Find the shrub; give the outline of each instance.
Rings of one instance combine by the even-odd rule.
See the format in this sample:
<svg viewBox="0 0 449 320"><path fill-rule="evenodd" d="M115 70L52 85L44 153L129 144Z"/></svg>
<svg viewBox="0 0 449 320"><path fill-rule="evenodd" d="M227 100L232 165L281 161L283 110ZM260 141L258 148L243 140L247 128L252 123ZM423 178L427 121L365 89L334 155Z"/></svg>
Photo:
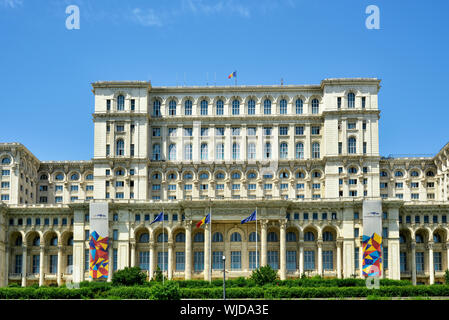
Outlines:
<svg viewBox="0 0 449 320"><path fill-rule="evenodd" d="M449 284L449 270L446 269L444 277L445 283L445 284Z"/></svg>
<svg viewBox="0 0 449 320"><path fill-rule="evenodd" d="M121 285L125 286L142 285L146 280L146 275L145 273L141 271L139 267L125 267L125 268L114 273L113 276L112 281L113 285Z"/></svg>
<svg viewBox="0 0 449 320"><path fill-rule="evenodd" d="M155 281L160 282L161 282L167 278L165 277L164 277L163 273L159 266L157 266L157 268L154 272L154 277L153 277Z"/></svg>
<svg viewBox="0 0 449 320"><path fill-rule="evenodd" d="M158 284L156 285L151 288L151 294L150 299L155 300L180 300L181 295L180 291L179 286L176 282L172 281L168 281L163 284L164 285Z"/></svg>
<svg viewBox="0 0 449 320"><path fill-rule="evenodd" d="M262 286L266 284L273 283L277 278L277 272L271 268L272 267L268 265L257 268L253 271L250 278L254 281L257 285Z"/></svg>

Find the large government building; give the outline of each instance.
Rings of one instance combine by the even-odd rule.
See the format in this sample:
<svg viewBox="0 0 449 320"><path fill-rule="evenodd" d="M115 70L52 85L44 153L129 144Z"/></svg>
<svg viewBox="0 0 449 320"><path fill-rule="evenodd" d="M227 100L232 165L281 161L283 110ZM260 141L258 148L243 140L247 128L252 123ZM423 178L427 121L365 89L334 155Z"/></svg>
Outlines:
<svg viewBox="0 0 449 320"><path fill-rule="evenodd" d="M151 277L158 266L172 279L206 279L222 277L223 259L229 277L248 276L258 263L276 268L282 280L304 274L328 277L362 277L361 270L363 222L362 205L365 198L382 200L383 277L394 279L410 279L414 284L443 282L444 270L449 268L449 201L448 194L449 143L432 157L380 157L379 152L379 118L378 95L380 80L372 78L326 79L315 85L154 87L148 81L108 81L92 83L95 102L93 159L84 161L40 161L21 143L0 143L0 286L16 283L23 285L89 281L89 202L109 202L109 281L115 271L130 266L139 266ZM210 212L212 222L197 229L196 224ZM241 222L257 209L257 222ZM150 223L160 211L164 213L163 222Z"/></svg>

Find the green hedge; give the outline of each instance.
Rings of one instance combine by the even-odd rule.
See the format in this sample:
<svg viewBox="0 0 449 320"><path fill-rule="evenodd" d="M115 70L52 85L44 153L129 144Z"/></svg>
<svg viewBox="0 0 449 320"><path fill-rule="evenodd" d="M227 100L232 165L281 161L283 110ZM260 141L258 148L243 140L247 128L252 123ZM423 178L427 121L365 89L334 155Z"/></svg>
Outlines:
<svg viewBox="0 0 449 320"><path fill-rule="evenodd" d="M77 299L94 298L94 293L90 288L70 289L66 288L50 287L43 287L37 288L28 287L24 288L0 288L0 299Z"/></svg>

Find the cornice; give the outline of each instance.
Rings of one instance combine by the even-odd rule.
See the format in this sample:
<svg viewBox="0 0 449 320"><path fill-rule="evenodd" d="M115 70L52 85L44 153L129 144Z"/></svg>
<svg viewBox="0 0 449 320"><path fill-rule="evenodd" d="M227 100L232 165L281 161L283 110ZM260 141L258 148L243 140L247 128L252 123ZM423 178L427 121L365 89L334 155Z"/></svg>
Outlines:
<svg viewBox="0 0 449 320"><path fill-rule="evenodd" d="M109 112L98 112L92 113L92 115L93 119L102 118L110 118L115 117L115 118L119 117L132 118L149 118L149 114L146 112L123 111L119 112L111 111L107 111Z"/></svg>

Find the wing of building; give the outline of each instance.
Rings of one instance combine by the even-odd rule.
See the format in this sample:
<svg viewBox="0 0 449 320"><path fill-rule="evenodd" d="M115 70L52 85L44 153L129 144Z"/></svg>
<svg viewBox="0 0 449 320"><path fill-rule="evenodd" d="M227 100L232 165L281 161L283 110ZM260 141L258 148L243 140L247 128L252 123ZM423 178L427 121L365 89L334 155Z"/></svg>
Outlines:
<svg viewBox="0 0 449 320"><path fill-rule="evenodd" d="M139 266L151 276L158 266L174 279L208 279L222 276L224 254L229 277L248 276L258 263L277 269L281 279L318 274L327 277L361 277L363 220L362 205L364 199L378 199L382 201L383 277L394 279L410 279L415 283L440 283L449 264L448 193L449 143L437 155L383 157L379 155L379 117L378 94L381 80L370 78L326 79L317 85L168 87L152 87L150 82L134 81L101 81L92 84L95 101L93 117L95 136L93 159L85 161L40 161L21 143L0 143L1 188L0 217L0 285L16 282L23 285L77 282L89 279L89 202L109 202L109 280L114 271L129 266ZM195 225L210 212L212 221L199 229ZM257 237L256 222L241 222L257 209ZM164 211L164 221L149 225L160 211Z"/></svg>

